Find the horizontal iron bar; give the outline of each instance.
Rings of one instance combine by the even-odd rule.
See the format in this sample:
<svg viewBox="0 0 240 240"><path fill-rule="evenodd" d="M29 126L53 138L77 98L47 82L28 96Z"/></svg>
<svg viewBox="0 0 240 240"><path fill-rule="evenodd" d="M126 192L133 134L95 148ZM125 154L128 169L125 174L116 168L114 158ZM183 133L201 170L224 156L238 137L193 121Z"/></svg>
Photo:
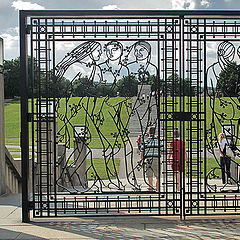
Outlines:
<svg viewBox="0 0 240 240"><path fill-rule="evenodd" d="M240 11L236 10L228 10L230 11L222 10L190 10L192 11L186 10L20 10L20 14L24 17L37 16L57 16L61 17L66 16L91 16L89 15L98 16L120 16L118 15L127 16L157 16L161 15L170 16L194 16L194 15L203 17L204 16L240 16Z"/></svg>
<svg viewBox="0 0 240 240"><path fill-rule="evenodd" d="M56 216L60 217L58 216L67 217L76 217L76 215L79 217L96 217L116 216L120 217L124 216L124 217L141 216L159 216L159 214L160 213L156 213L148 214L150 213L143 214L139 214L133 213L125 214L123 215L122 213L114 214L109 213L103 214L98 214L88 213L90 214L83 213L82 215L78 214L73 214L70 215L60 214ZM34 213L34 218L52 218L56 217L55 213L54 213L51 215L36 215L35 210ZM171 213L160 214L162 216L179 216L180 214L180 210L179 213L175 213L169 214ZM46 213L45 211L44 213ZM166 213L166 210L165 211Z"/></svg>

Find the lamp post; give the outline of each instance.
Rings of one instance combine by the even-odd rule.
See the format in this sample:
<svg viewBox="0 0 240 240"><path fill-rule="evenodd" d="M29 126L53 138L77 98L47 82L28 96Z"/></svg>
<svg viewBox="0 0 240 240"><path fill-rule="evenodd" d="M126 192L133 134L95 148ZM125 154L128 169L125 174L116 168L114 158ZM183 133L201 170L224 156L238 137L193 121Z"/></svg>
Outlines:
<svg viewBox="0 0 240 240"><path fill-rule="evenodd" d="M5 133L4 114L4 85L3 66L4 56L3 51L4 53L3 44L3 40L4 39L0 38L0 183L0 195L4 194L6 191L6 187L5 168L5 138L4 131Z"/></svg>

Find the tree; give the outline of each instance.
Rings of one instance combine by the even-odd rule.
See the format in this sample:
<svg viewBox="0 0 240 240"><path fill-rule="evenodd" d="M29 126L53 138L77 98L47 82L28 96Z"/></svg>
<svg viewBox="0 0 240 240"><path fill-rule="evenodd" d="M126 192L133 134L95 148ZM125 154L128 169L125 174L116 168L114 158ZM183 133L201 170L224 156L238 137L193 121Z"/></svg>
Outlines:
<svg viewBox="0 0 240 240"><path fill-rule="evenodd" d="M76 96L81 97L95 95L95 90L92 82L86 77L80 77L74 81L73 84L73 95Z"/></svg>
<svg viewBox="0 0 240 240"><path fill-rule="evenodd" d="M193 86L189 78L185 78L183 83L182 84L182 90L184 94L184 96L196 96L197 92L197 86Z"/></svg>
<svg viewBox="0 0 240 240"><path fill-rule="evenodd" d="M96 87L97 94L95 95L100 96L104 96L115 97L117 94L117 90L115 89L113 89L112 84L107 84L99 83L101 84L97 84Z"/></svg>
<svg viewBox="0 0 240 240"><path fill-rule="evenodd" d="M170 76L167 79L167 84L165 91L167 91L167 94L173 96L195 96L197 91L196 90L196 86L192 86L191 81L188 77L183 80L182 81L178 74L175 74Z"/></svg>
<svg viewBox="0 0 240 240"><path fill-rule="evenodd" d="M99 97L108 96L112 97L117 95L115 89L113 89L111 84L102 83L98 83L90 81L87 76L83 77L80 77L73 82L73 95L75 96L82 97L86 96L93 97Z"/></svg>
<svg viewBox="0 0 240 240"><path fill-rule="evenodd" d="M18 56L18 58L10 60L5 60L4 63L3 73L4 75L4 92L5 98L12 98L15 96L19 96L20 94L20 59Z"/></svg>
<svg viewBox="0 0 240 240"><path fill-rule="evenodd" d="M69 80L64 77L58 78L55 77L52 69L49 72L45 73L41 73L40 78L40 80L39 77L35 77L34 80L34 95L35 97L39 96L46 97L64 97L69 95L70 93L71 95L71 84ZM41 91L39 94L39 79L43 84L41 84Z"/></svg>
<svg viewBox="0 0 240 240"><path fill-rule="evenodd" d="M124 76L124 77L118 80L117 85L117 91L118 91L120 96L127 97L132 97L137 95L138 89L138 81L137 81L135 76Z"/></svg>
<svg viewBox="0 0 240 240"><path fill-rule="evenodd" d="M34 97L40 97L38 96L47 97L45 96L52 97L60 97L65 95L70 81L65 78L57 79L54 77L53 70L47 71L47 79L45 74L41 73L39 78L38 73L38 67L35 63L34 79L30 79L31 75L31 67L28 68L28 73L29 79L28 83L29 97L31 94L31 88L33 88ZM16 96L20 96L20 57L10 60L5 60L4 63L3 73L4 75L4 94L6 98L12 98ZM49 81L45 84L41 84L41 93L39 93L39 84L40 84L39 80L42 82ZM31 66L31 59L32 58L28 57L29 66Z"/></svg>
<svg viewBox="0 0 240 240"><path fill-rule="evenodd" d="M225 69L220 72L219 77L216 88L217 92L221 92L223 96L229 96L234 97L239 96L240 90L240 66L238 66L236 62L232 62L234 63L229 64Z"/></svg>
<svg viewBox="0 0 240 240"><path fill-rule="evenodd" d="M149 78L149 84L151 85L151 89L152 91L156 91L158 88L158 79L155 75L151 75ZM160 90L162 90L162 81L160 78Z"/></svg>

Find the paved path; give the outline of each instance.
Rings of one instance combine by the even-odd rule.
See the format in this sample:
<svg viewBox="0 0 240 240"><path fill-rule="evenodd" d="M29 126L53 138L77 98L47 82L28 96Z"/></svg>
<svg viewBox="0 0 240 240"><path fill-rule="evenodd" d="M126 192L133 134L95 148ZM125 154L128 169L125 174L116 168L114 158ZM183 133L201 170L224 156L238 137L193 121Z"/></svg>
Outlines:
<svg viewBox="0 0 240 240"><path fill-rule="evenodd" d="M0 197L0 239L100 239L104 240L113 239L175 239L240 239L240 216L225 216L199 217L190 217L183 222L177 217L153 217L149 216L143 217L100 217L96 218L90 217L85 218L35 219L28 223L21 223L21 195L12 194L4 197Z"/></svg>

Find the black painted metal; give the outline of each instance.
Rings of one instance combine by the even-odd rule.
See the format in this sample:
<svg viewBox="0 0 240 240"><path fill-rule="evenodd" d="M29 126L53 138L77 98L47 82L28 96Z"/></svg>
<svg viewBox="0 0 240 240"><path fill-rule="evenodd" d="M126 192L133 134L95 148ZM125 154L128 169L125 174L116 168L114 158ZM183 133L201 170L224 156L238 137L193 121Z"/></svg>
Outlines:
<svg viewBox="0 0 240 240"><path fill-rule="evenodd" d="M218 145L217 136L223 126L230 139L237 145L238 141L239 119L238 115L239 103L237 97L216 95L215 87L220 84L219 75L237 59L240 22L239 11L75 11L21 11L21 55L22 97L22 167L25 178L23 186L23 221L28 221L30 209L27 186L32 185L33 217L129 215L178 215L182 217L190 215L223 214L239 214L239 164L237 158L231 161L231 165L236 167L229 179L233 184L229 186L221 183L218 172L221 167L218 157ZM149 141L146 135L149 126L155 126L158 144L155 148L160 154L154 159L147 156L142 162L140 156L136 154L135 143L138 134L142 134L142 141ZM31 109L29 114L28 106L27 77L26 38L29 38L32 68L31 85ZM32 181L28 181L28 118L30 114L32 126ZM138 91L135 97L125 96L121 98L115 96L127 94L127 89L121 93L120 82L124 77L128 79L125 84L137 81ZM149 191L151 184L148 180L149 169L154 167L154 162L160 167L155 171L159 176L159 186ZM59 84L65 77L71 80L68 84L59 88ZM177 128L179 133L178 142L172 135ZM178 158L179 164L172 164L172 156ZM83 81L88 83L84 88L79 87ZM208 49L215 44L212 55ZM100 173L98 165L100 161L101 167L104 173ZM238 157L238 147L234 153ZM142 148L143 155L147 150ZM77 82L79 90L76 94ZM237 88L235 96L239 96ZM152 83L156 88L151 89ZM106 87L103 92L101 86ZM176 153L176 146L180 147Z"/></svg>
<svg viewBox="0 0 240 240"><path fill-rule="evenodd" d="M22 218L23 222L30 222L29 203L29 198L28 185L29 177L28 179L29 173L29 145L28 122L28 94L27 83L28 85L27 76L27 47L26 42L27 38L26 31L26 17L21 12L19 17L20 23L20 60L21 92L21 145L22 163L21 161L22 175Z"/></svg>

